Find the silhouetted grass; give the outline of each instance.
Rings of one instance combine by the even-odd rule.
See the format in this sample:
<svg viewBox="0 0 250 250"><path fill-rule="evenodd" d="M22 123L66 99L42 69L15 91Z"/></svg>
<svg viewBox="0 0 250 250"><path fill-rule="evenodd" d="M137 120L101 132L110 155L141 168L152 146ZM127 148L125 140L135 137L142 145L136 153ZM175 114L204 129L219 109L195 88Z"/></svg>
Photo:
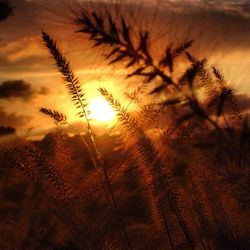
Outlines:
<svg viewBox="0 0 250 250"><path fill-rule="evenodd" d="M113 138L108 146L109 136L105 137L102 142L93 132L85 93L82 85L53 38L43 31L42 38L63 78L70 97L86 129L86 135L71 138L63 134L63 125L68 123L65 115L52 109L41 108L40 111L54 120L58 128L54 136L47 137L41 142L22 142L14 148L3 149L2 157L23 172L31 182L30 189L35 193L39 193L39 197L28 197L27 190L25 202L34 201L36 210L40 204L46 211L47 227L38 224L33 213L22 218L29 226L25 227L25 236L20 237L22 243L13 243L15 248L26 249L31 245L39 249L58 249L58 245L72 249L248 249L247 235L248 225L244 223L247 217L245 209L249 206L249 128L248 121L239 110L235 93L218 69L209 66L206 58L198 59L188 51L193 44L191 39L173 47L167 46L159 58L155 58L151 50L152 43L150 31L142 30L135 32L133 28L123 16L116 17L107 11L89 12L83 10L75 20L79 33L83 33L94 47L100 47L108 64L118 65L127 71L126 78L133 77L139 82L135 92L125 94L131 100L127 107L105 88L98 88L99 92L115 110L120 125L119 136ZM133 101L137 106L137 111L132 114L129 110L129 106ZM185 63L185 68L180 70L177 63L181 57ZM5 247L11 244L5 235L1 244ZM167 122L156 124L164 115L169 118ZM40 238L32 231L41 230L45 232ZM16 176L12 171L8 167L9 176ZM153 103L144 102L149 96ZM56 228L64 238L55 234ZM18 206L18 211L26 206L23 204ZM149 93L144 90L151 86ZM161 129L162 133L153 132ZM33 230L32 221L36 222ZM7 180L8 174L4 173Z"/></svg>

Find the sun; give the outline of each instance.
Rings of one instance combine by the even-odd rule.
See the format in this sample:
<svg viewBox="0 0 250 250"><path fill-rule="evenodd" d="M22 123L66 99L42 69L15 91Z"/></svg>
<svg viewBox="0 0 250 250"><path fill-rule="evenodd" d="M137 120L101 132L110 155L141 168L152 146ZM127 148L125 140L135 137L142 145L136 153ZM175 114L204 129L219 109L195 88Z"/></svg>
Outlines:
<svg viewBox="0 0 250 250"><path fill-rule="evenodd" d="M89 105L89 109L90 113L89 118L99 122L103 122L105 123L110 122L116 117L116 113L115 112L105 99L101 98L103 97L99 97L92 100Z"/></svg>

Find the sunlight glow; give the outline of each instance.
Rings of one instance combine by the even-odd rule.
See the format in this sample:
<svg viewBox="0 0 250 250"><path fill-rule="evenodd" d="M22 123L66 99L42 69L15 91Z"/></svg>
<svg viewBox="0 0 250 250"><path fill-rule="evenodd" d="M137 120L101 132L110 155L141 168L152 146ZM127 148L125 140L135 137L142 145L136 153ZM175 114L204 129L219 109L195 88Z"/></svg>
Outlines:
<svg viewBox="0 0 250 250"><path fill-rule="evenodd" d="M89 118L99 122L110 122L115 118L116 114L115 112L110 106L106 100L100 97L92 100L89 105L89 109L90 113Z"/></svg>

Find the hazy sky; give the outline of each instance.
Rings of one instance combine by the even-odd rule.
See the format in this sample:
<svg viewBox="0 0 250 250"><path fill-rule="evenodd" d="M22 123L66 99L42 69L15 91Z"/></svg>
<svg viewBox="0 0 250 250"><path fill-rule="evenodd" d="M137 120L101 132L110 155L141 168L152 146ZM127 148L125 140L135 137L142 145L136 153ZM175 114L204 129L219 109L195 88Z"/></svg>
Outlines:
<svg viewBox="0 0 250 250"><path fill-rule="evenodd" d="M55 37L63 50L72 63L74 69L78 72L86 90L90 93L90 98L98 94L95 89L101 85L104 85L117 93L118 97L122 95L122 90L118 94L117 81L121 81L123 74L116 70L115 75L102 63L96 63L101 56L92 56L93 52L81 36L74 33L76 29L73 24L70 9L79 10L77 1L73 0L50 1L46 0L12 0L14 8L14 15L4 22L0 23L0 126L12 126L18 129L23 129L31 127L40 128L47 121L38 111L38 107L43 106L69 112L70 117L74 118L74 112L66 94L62 81L54 66L41 40L40 35L41 30L45 30ZM133 0L127 8L131 8L131 18L137 16L136 21L155 32L153 20L159 20L162 25L156 33L161 41L165 43L179 42L183 39L190 38L195 40L196 52L198 56L207 56L211 63L219 67L225 75L229 82L241 93L245 95L250 94L250 7L250 1L188 0L184 1L174 0L170 1L162 0L145 0L133 7ZM128 86L123 81L119 86ZM136 16L133 11L137 11ZM162 32L165 28L166 32Z"/></svg>

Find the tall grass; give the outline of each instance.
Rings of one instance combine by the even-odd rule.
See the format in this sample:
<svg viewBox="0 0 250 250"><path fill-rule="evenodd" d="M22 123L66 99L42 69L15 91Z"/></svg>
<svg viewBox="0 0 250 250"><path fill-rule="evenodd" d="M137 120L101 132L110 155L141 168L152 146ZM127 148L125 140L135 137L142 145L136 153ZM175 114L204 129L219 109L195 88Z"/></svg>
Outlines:
<svg viewBox="0 0 250 250"><path fill-rule="evenodd" d="M80 135L81 153L84 157L77 161L70 159L70 167L74 169L88 158L91 160L81 168L77 168L77 173L68 176L61 173L62 169L49 157L40 152L39 145L29 142L29 146L18 150L4 149L3 154L12 164L22 171L36 185L35 189L45 190L41 195L47 194L48 204L52 204L50 211L55 217L51 222L61 222L60 232L65 234L74 243L72 249L230 249L248 249L247 228L244 223L246 216L244 209L249 205L249 132L248 119L244 118L237 105L237 99L233 89L228 86L225 79L218 69L209 66L206 58L198 59L188 51L194 42L191 40L185 41L178 46L165 48L159 58L154 56L151 50L152 43L150 31L140 29L136 33L123 16L116 17L107 11L99 12L82 10L75 20L77 31L91 42L105 52L104 59L108 64L117 65L127 70L126 78L134 77L139 83L133 94L126 94L138 108L137 115L132 114L126 106L105 88L97 89L116 112L121 129L119 135L115 140L122 145L121 152L117 153L121 160L110 161L116 155L112 150L107 159L102 155L103 149L93 131L83 86L73 71L69 62L60 50L55 40L47 32L42 32L42 38L64 80L69 96L74 103L77 115L87 129L86 135ZM54 120L59 129L56 144L62 141L63 124L68 124L66 115L52 109L40 108L41 112ZM155 129L159 130L159 125L155 119L168 115L169 120L161 124L163 132L158 137L149 135L150 130ZM63 153L71 139L69 137L66 142L55 148ZM180 58L185 62L186 68L180 71L178 64ZM76 187L74 180L81 171L83 176ZM143 104L148 97L153 100L152 104ZM144 91L149 85L151 89L147 95ZM54 235L48 230L47 240ZM54 153L55 158L63 155ZM62 231L65 226L69 232Z"/></svg>

